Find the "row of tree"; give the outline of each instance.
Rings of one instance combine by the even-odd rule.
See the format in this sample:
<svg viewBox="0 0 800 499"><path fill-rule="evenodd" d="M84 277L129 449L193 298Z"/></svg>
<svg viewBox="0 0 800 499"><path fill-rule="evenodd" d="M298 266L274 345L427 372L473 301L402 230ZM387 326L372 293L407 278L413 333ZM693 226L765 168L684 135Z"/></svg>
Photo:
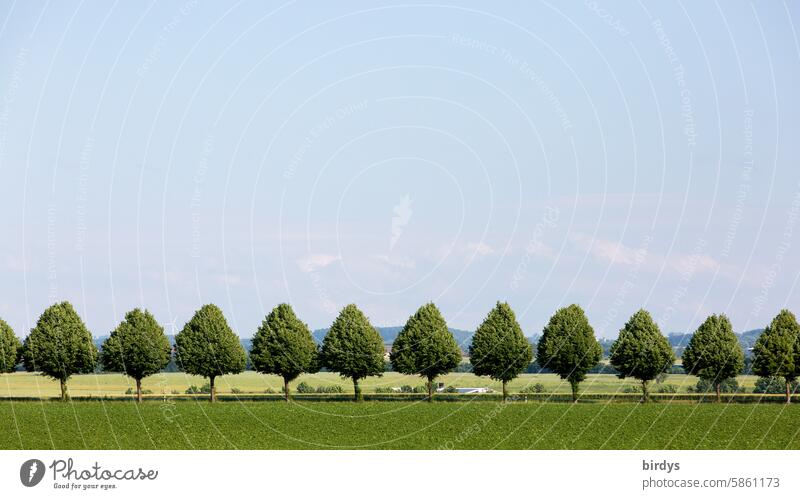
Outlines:
<svg viewBox="0 0 800 499"><path fill-rule="evenodd" d="M98 362L107 370L124 373L135 380L137 401L141 401L141 380L166 368L174 351L162 327L148 310L135 309L129 312L98 351L85 324L68 301L47 308L22 344L8 325L0 318L0 371L9 372L21 361L28 371L36 371L60 381L62 398L68 399L67 381L72 375L93 372ZM356 401L363 398L359 382L369 376L383 375L385 349L381 336L358 307L351 304L343 308L319 347L306 324L300 321L289 304L279 304L265 318L253 337L250 358L255 371L283 377L286 401L290 398L289 383L304 373L314 373L323 367L352 380ZM174 353L183 371L208 378L213 402L216 398L215 378L245 370L247 354L218 307L211 304L202 306L175 337ZM461 351L438 308L431 302L420 307L408 320L393 343L389 357L396 371L425 378L429 401L433 400L435 379L455 369L461 361ZM557 310L545 327L536 349L538 364L571 383L573 400L577 400L580 384L601 359L602 349L583 310L575 304ZM474 373L502 382L504 402L507 398L507 383L526 370L533 357L533 350L508 303L497 303L475 332L468 352ZM648 312L641 309L630 318L611 347L609 363L621 374L641 381L644 401L649 400L649 383L670 369L676 360L670 344ZM744 366L744 354L726 315L710 315L697 330L683 352L683 369L714 385L720 401L720 383L739 374ZM762 376L780 376L786 381L786 403L791 401L790 387L800 375L800 326L791 311L782 310L758 338L753 349L753 373Z"/></svg>

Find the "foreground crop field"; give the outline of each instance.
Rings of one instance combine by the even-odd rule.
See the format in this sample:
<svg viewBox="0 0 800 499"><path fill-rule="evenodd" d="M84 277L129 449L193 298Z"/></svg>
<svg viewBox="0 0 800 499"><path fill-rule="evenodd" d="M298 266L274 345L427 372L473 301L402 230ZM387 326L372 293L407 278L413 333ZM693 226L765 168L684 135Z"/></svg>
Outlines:
<svg viewBox="0 0 800 499"><path fill-rule="evenodd" d="M769 405L589 403L585 404L491 403L411 403L403 402L331 403L233 402L212 404L202 401L151 401L138 404L126 401L60 403L59 402L0 402L0 449L340 449L344 448L437 449L800 449L800 406Z"/></svg>
<svg viewBox="0 0 800 499"><path fill-rule="evenodd" d="M0 375L0 397L58 397L60 393L59 383L37 374L23 372ZM120 396L135 385L131 379L119 374L74 375L69 382L70 394L74 396ZM220 377L216 382L219 394L231 393L235 388L244 394L261 394L268 390L278 393L283 384L278 376L268 376L249 371L241 374ZM202 386L206 381L202 378L181 373L162 373L143 380L143 388L157 395L183 394L190 385ZM582 393L619 393L626 387L638 389L639 385L635 380L629 379L622 380L611 374L588 375L581 387ZM570 385L553 374L524 374L509 383L509 391L516 392L540 382L548 393L570 393ZM372 393L379 387L387 388L408 385L415 387L423 384L419 377L390 372L381 377L370 377L360 383L365 393ZM451 373L438 379L444 384L459 387L487 387L499 391L501 384L484 377L478 377L470 373ZM340 385L345 393L352 393L352 384L334 373L318 373L311 375L303 375L291 384L293 389L301 381L315 386ZM668 375L664 383L675 385L680 393L684 393L698 382L696 377L683 375ZM736 379L747 392L751 392L757 378L753 376L740 376Z"/></svg>

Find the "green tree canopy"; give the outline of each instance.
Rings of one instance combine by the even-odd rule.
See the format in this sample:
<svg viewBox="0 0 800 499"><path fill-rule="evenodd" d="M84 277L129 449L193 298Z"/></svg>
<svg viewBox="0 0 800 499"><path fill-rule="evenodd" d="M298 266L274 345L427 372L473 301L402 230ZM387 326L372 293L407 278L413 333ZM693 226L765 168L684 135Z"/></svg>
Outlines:
<svg viewBox="0 0 800 499"><path fill-rule="evenodd" d="M97 351L90 333L70 302L65 301L51 306L42 313L36 325L25 340L23 350L25 367L29 371L37 371L59 381L61 386L62 400L68 400L67 381L73 374L92 373L96 367Z"/></svg>
<svg viewBox="0 0 800 499"><path fill-rule="evenodd" d="M383 341L379 333L370 323L367 317L353 303L344 307L334 322L324 339L321 352L324 366L332 371L337 372L343 377L351 378L353 381L356 401L363 399L358 381L369 376L382 376L384 369L384 350Z"/></svg>
<svg viewBox="0 0 800 499"><path fill-rule="evenodd" d="M456 368L461 360L461 352L455 340L438 308L431 302L420 307L408 320L394 341L390 358L394 369L400 373L418 375L426 379L428 392L428 400L432 402L433 392L433 382L436 377L447 373Z"/></svg>
<svg viewBox="0 0 800 499"><path fill-rule="evenodd" d="M303 373L310 372L316 372L318 368L318 348L307 325L297 318L291 306L287 304L279 304L266 317L258 329L253 338L250 354L251 361L255 370L265 374L274 374L282 377L284 381L284 389L286 400L290 400L289 383Z"/></svg>
<svg viewBox="0 0 800 499"><path fill-rule="evenodd" d="M134 379L136 383L136 395L137 401L141 401L142 397L141 380L146 377L157 373L166 367L170 361L171 347L163 329L149 311L136 308L126 313L124 319L103 343L100 358L105 370L124 373Z"/></svg>
<svg viewBox="0 0 800 499"><path fill-rule="evenodd" d="M246 363L246 354L237 335L230 328L222 312L216 305L208 304L200 308L175 337L177 358L179 363L185 372L209 378L211 391L211 402L216 400L215 378L222 375L239 373L244 370Z"/></svg>
<svg viewBox="0 0 800 499"><path fill-rule="evenodd" d="M791 386L800 374L800 327L793 313L788 310L784 309L775 317L758 338L753 347L753 373L763 377L771 377L776 376L784 378L786 391L786 402L791 403Z"/></svg>
<svg viewBox="0 0 800 499"><path fill-rule="evenodd" d="M12 328L0 317L0 373L14 371L16 365L19 363L22 350L22 344L15 334Z"/></svg>
<svg viewBox="0 0 800 499"><path fill-rule="evenodd" d="M538 344L537 357L540 366L551 370L570 382L574 401L577 401L579 383L584 380L588 371L597 365L602 355L602 348L594 336L594 332L582 308L575 304L556 310L545 328Z"/></svg>
<svg viewBox="0 0 800 499"><path fill-rule="evenodd" d="M682 355L682 362L685 371L713 383L717 390L717 401L721 401L720 392L720 384L724 379L736 377L744 367L744 354L728 318L724 314L709 316L699 327L690 340Z"/></svg>
<svg viewBox="0 0 800 499"><path fill-rule="evenodd" d="M507 398L506 383L515 378L527 368L532 359L532 348L516 319L513 311L508 304L498 302L477 329L474 335L469 349L470 359L474 374L481 376L488 376L503 383L503 401Z"/></svg>
<svg viewBox="0 0 800 499"><path fill-rule="evenodd" d="M610 355L610 364L619 371L621 378L630 377L636 378L642 382L643 397L646 402L649 398L648 383L662 373L667 372L675 361L675 356L670 344L650 315L646 310L641 309L632 316L620 331L618 337L611 346Z"/></svg>

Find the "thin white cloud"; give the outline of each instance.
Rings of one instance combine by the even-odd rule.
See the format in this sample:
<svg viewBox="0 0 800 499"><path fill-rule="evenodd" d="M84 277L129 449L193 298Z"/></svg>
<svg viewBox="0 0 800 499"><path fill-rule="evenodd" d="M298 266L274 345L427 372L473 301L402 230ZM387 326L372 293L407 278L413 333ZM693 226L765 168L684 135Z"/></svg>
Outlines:
<svg viewBox="0 0 800 499"><path fill-rule="evenodd" d="M227 273L223 274L217 274L216 279L219 283L232 286L241 284L242 280L240 275L236 274Z"/></svg>
<svg viewBox="0 0 800 499"><path fill-rule="evenodd" d="M528 254L549 259L551 260L555 258L556 254L553 248L546 244L540 241L534 241L526 246L525 251Z"/></svg>
<svg viewBox="0 0 800 499"><path fill-rule="evenodd" d="M742 271L736 265L724 264L704 252L692 253L675 253L667 255L652 252L645 246L637 248L628 246L620 242L600 238L596 238L583 234L576 234L571 237L572 244L580 250L589 252L597 259L615 265L637 265L654 272L660 271L664 267L671 269L685 278L698 273L710 273L719 272L724 277L735 280L739 278Z"/></svg>
<svg viewBox="0 0 800 499"><path fill-rule="evenodd" d="M15 256L11 254L6 254L4 260L4 266L6 270L14 272L21 272L26 270L26 262L24 258L20 258Z"/></svg>
<svg viewBox="0 0 800 499"><path fill-rule="evenodd" d="M638 202L643 202L656 203L665 200L678 200L682 199L677 196L663 195L657 192L641 192L637 193L607 193L555 196L550 201L559 202L565 204L578 204L599 205L608 204L627 205Z"/></svg>
<svg viewBox="0 0 800 499"><path fill-rule="evenodd" d="M330 254L311 254L296 261L300 269L304 272L313 272L329 265L339 260L338 256Z"/></svg>
<svg viewBox="0 0 800 499"><path fill-rule="evenodd" d="M630 265L634 264L637 260L642 258L642 250L629 247L620 242L597 238L581 234L574 234L571 239L574 245L580 249L590 252L593 256L599 260L608 262L612 264L619 264Z"/></svg>
<svg viewBox="0 0 800 499"><path fill-rule="evenodd" d="M407 257L390 255L386 254L377 254L375 255L371 255L371 258L387 265L394 267L406 269L412 269L416 267L416 262L412 259Z"/></svg>
<svg viewBox="0 0 800 499"><path fill-rule="evenodd" d="M479 256L487 256L495 253L495 250L489 245L483 242L475 242L466 244L465 249L468 253L476 254Z"/></svg>
<svg viewBox="0 0 800 499"><path fill-rule="evenodd" d="M680 255L676 255L668 259L668 263L677 271L682 274L689 274L697 272L713 272L721 268L721 264L717 260L705 254Z"/></svg>
<svg viewBox="0 0 800 499"><path fill-rule="evenodd" d="M409 195L406 194L393 209L393 216L391 222L391 228L390 251L392 250L402 235L405 227L408 223L413 213L411 207L412 201Z"/></svg>
<svg viewBox="0 0 800 499"><path fill-rule="evenodd" d="M432 251L426 253L427 256L436 260L442 260L457 257L459 260L464 259L468 261L478 257L484 257L495 253L495 249L487 243L481 242L470 242L468 243L456 244L450 243L440 245Z"/></svg>

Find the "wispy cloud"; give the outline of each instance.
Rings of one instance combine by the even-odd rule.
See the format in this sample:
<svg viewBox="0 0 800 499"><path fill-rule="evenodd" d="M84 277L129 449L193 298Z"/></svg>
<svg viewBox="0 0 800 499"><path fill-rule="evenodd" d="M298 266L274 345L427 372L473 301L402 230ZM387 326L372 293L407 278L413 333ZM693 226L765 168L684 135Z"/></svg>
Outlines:
<svg viewBox="0 0 800 499"><path fill-rule="evenodd" d="M390 255L386 254L378 254L374 255L371 255L371 258L375 260L390 266L399 268L408 269L412 269L416 267L416 262L412 259L408 257Z"/></svg>
<svg viewBox="0 0 800 499"><path fill-rule="evenodd" d="M474 242L466 244L465 249L467 253L475 254L479 256L487 256L495 253L494 248L487 244L481 241L482 242Z"/></svg>
<svg viewBox="0 0 800 499"><path fill-rule="evenodd" d="M552 260L555 258L556 254L554 249L548 245L540 241L533 241L525 247L525 252L528 254L537 256Z"/></svg>
<svg viewBox="0 0 800 499"><path fill-rule="evenodd" d="M715 259L705 254L688 255L680 254L667 259L667 263L673 268L680 273L693 272L713 272L723 267L722 264ZM725 270L731 270L731 266L725 266Z"/></svg>
<svg viewBox="0 0 800 499"><path fill-rule="evenodd" d="M26 262L24 258L19 258L11 254L6 254L4 258L4 268L9 271L16 272L20 272L26 270Z"/></svg>
<svg viewBox="0 0 800 499"><path fill-rule="evenodd" d="M574 247L580 250L588 252L598 260L614 265L635 265L638 261L642 267L653 271L657 271L665 267L673 270L681 275L719 272L722 276L732 279L737 279L741 274L741 269L734 265L721 263L716 259L704 252L692 253L673 253L668 255L655 253L644 247L632 247L617 241L593 237L583 234L574 234L571 238Z"/></svg>
<svg viewBox="0 0 800 499"><path fill-rule="evenodd" d="M300 269L304 272L313 272L325 267L341 259L337 256L332 254L311 254L296 261Z"/></svg>
<svg viewBox="0 0 800 499"><path fill-rule="evenodd" d="M227 273L217 274L216 279L220 284L232 286L242 284L242 277L238 274Z"/></svg>
<svg viewBox="0 0 800 499"><path fill-rule="evenodd" d="M411 206L412 201L409 195L406 194L393 209L393 215L391 223L391 228L390 251L394 249L394 247L402 235L404 227L407 225L413 213Z"/></svg>
<svg viewBox="0 0 800 499"><path fill-rule="evenodd" d="M495 249L490 245L484 242L469 242L457 244L451 243L438 246L435 250L426 253L428 257L438 260L454 258L461 260L471 260L477 257L485 257L495 253Z"/></svg>
<svg viewBox="0 0 800 499"><path fill-rule="evenodd" d="M641 258L641 251L630 247L620 242L597 238L582 234L574 234L571 238L572 243L581 250L590 252L593 256L599 260L614 264L632 265L636 262L637 258Z"/></svg>

